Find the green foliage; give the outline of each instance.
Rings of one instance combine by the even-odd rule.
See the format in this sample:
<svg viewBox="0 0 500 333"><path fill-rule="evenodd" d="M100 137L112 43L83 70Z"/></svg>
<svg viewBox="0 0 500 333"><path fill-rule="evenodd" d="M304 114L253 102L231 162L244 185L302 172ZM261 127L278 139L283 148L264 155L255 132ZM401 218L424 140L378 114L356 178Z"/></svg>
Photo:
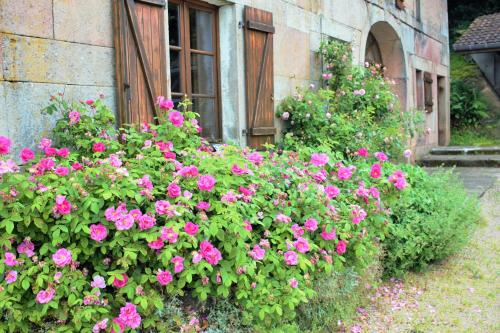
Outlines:
<svg viewBox="0 0 500 333"><path fill-rule="evenodd" d="M450 113L451 121L451 126L459 128L476 124L481 120L488 116L487 109L487 105L480 91L471 82L459 80L451 82L451 109Z"/></svg>
<svg viewBox="0 0 500 333"><path fill-rule="evenodd" d="M341 152L348 156L359 148L376 149L383 150L394 156L399 156L406 140L404 115L398 111L398 104L396 96L391 90L392 81L386 80L382 75L383 70L378 63L364 67L353 66L350 45L336 41L328 41L321 45L320 53L324 60L326 68L323 77L327 88L317 90L313 87L306 89L299 89L296 94L284 99L278 109L277 116L285 120L284 143L285 148L293 149L300 146L325 147L335 151Z"/></svg>
<svg viewBox="0 0 500 333"><path fill-rule="evenodd" d="M384 241L385 255L383 262L386 276L399 276L410 270L423 270L432 262L443 259L450 255L455 253L465 245L475 225L479 219L478 201L468 196L463 186L451 172L440 171L430 175L422 169L415 166L407 165L402 168L408 178L410 188L402 193L398 200L390 204L393 214L393 220L390 226L390 236Z"/></svg>
<svg viewBox="0 0 500 333"><path fill-rule="evenodd" d="M450 145L459 146L500 146L500 125L480 125L478 126L474 126L462 128L452 128L451 139Z"/></svg>
<svg viewBox="0 0 500 333"><path fill-rule="evenodd" d="M194 113L166 110L158 125L146 124L114 131L108 109L99 102L71 104L58 99L54 108L63 114L56 127L63 132L56 134L57 141L74 148L70 155L60 154L61 150L47 146L19 171L2 169L0 181L0 247L0 275L16 270L16 281L0 282L0 331L21 332L37 331L90 331L97 320L116 318L126 303L132 303L142 318L140 329L144 331L167 330L174 326L185 326L173 298L192 298L194 304L230 300L242 313L242 326L254 324L264 328L271 327L281 320L293 320L298 305L315 296L316 280L349 267L365 267L376 252L374 241L386 237L388 217L384 202L400 195L386 177L372 178L369 171L374 160L361 158L348 167L352 175L341 181L335 176L343 164L337 154L319 155L317 149L307 148L279 155L270 151L261 153L230 146L214 153L199 139ZM380 200L368 194L358 195L362 183L367 189L376 187L383 196ZM108 232L104 239L97 241L92 228L101 223ZM61 265L53 255L64 249L71 252L71 257ZM172 272L172 280L162 286L157 278L161 270ZM201 175L211 175L216 182L213 188L200 185ZM338 196L327 196L324 186L334 184L341 190ZM103 277L108 287L101 289L90 285L95 276ZM317 222L317 229L304 231L304 222L313 217ZM250 254L258 244L265 253L263 258L254 259ZM176 272L172 259L177 256L184 259L182 270ZM32 243L34 255L28 256L18 245ZM188 220L200 227L195 234L188 234L186 228ZM367 212L366 220L354 222L354 212ZM37 299L45 290L54 291L45 303ZM297 255L297 260L285 261L284 254L291 251ZM215 325L236 325L235 311L232 318ZM124 286L115 284L123 273L129 277ZM16 258L16 263L7 265L7 251ZM155 218L155 225L146 225L143 217ZM178 127L172 119L181 115L185 118ZM300 250L296 242L299 238L309 246ZM201 201L210 203L210 208L196 208ZM187 165L194 174L181 173ZM211 248L201 249L201 244L208 241ZM334 233L328 238L322 234L324 230ZM345 243L347 247L345 254L340 246ZM145 185L146 175L152 186ZM304 233L297 237L297 227ZM178 193L170 189L178 185Z"/></svg>
<svg viewBox="0 0 500 333"><path fill-rule="evenodd" d="M463 55L458 54L451 51L450 55L451 69L450 73L452 80L475 80L480 74L481 76L479 69L475 63L471 60L468 59Z"/></svg>

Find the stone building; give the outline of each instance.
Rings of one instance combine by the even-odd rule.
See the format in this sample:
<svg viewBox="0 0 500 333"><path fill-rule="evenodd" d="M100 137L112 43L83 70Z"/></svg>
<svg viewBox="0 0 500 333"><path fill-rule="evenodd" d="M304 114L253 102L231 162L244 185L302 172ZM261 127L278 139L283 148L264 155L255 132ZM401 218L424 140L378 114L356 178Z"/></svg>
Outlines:
<svg viewBox="0 0 500 333"><path fill-rule="evenodd" d="M396 87L403 109L417 108L425 110L425 126L431 130L417 141L419 154L436 145L447 145L449 141L449 58L447 6L446 0L171 0L0 0L0 134L12 137L16 147L31 146L50 129L53 119L39 112L47 104L49 96L61 92L73 99L95 98L101 92L122 123L152 120L154 96L167 95L177 100L186 95L194 101L193 108L200 113L205 136L211 140L256 146L279 135L281 123L274 116L274 109L282 98L293 93L297 86L305 86L317 80L321 73L321 65L316 53L322 39L333 38L353 44L355 64L363 64L366 60L382 62L388 69L387 74L398 83Z"/></svg>

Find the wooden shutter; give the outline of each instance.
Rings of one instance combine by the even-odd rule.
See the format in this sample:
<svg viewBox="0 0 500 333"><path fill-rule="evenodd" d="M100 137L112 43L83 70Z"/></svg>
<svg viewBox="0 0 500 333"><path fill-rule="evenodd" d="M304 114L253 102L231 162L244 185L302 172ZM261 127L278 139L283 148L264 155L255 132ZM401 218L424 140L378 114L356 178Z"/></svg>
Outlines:
<svg viewBox="0 0 500 333"><path fill-rule="evenodd" d="M166 96L167 91L166 80L166 63L164 22L165 0L114 0L115 20L114 24L115 34L118 100L120 124L136 124L147 122L153 122L156 116L155 105L156 97L161 95Z"/></svg>
<svg viewBox="0 0 500 333"><path fill-rule="evenodd" d="M245 54L246 76L247 125L248 145L257 149L266 143L273 143L276 130L274 126L274 106L273 95L274 91L273 68L273 37L274 31L272 13L246 6L244 11L245 19Z"/></svg>

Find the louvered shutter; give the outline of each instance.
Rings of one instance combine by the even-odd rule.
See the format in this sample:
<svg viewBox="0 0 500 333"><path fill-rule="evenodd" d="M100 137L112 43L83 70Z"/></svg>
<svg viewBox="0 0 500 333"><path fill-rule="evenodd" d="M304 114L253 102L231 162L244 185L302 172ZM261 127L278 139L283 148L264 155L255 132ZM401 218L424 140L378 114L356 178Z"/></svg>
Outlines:
<svg viewBox="0 0 500 333"><path fill-rule="evenodd" d="M156 97L167 94L164 20L165 0L115 0L115 23L114 21L117 74L118 99L120 123L138 124L145 122L152 122L156 116L155 105Z"/></svg>
<svg viewBox="0 0 500 333"><path fill-rule="evenodd" d="M274 91L273 68L273 35L275 31L273 24L273 20L272 13L254 8L246 6L244 11L245 23L245 56L246 76L247 132L248 138L247 142L250 147L259 148L266 143L274 143L274 138L276 131L274 124L274 104L273 97Z"/></svg>

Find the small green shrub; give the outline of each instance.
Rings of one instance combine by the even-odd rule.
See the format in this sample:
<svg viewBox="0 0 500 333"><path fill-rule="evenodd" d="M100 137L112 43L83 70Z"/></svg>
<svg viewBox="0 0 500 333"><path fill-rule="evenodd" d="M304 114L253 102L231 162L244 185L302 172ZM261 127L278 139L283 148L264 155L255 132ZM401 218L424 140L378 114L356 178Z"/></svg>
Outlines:
<svg viewBox="0 0 500 333"><path fill-rule="evenodd" d="M480 91L471 82L460 80L452 80L451 85L451 103L450 109L451 125L458 128L473 125L484 119L488 116L487 109L487 105Z"/></svg>
<svg viewBox="0 0 500 333"><path fill-rule="evenodd" d="M383 261L386 276L399 276L410 270L418 271L424 269L432 262L443 259L459 250L467 242L474 227L479 218L478 200L468 196L463 186L450 171L446 172L442 171L429 175L421 167L406 165L401 168L407 174L410 187L398 199L390 204L393 215L393 222L390 226L390 234L384 242L385 254Z"/></svg>

